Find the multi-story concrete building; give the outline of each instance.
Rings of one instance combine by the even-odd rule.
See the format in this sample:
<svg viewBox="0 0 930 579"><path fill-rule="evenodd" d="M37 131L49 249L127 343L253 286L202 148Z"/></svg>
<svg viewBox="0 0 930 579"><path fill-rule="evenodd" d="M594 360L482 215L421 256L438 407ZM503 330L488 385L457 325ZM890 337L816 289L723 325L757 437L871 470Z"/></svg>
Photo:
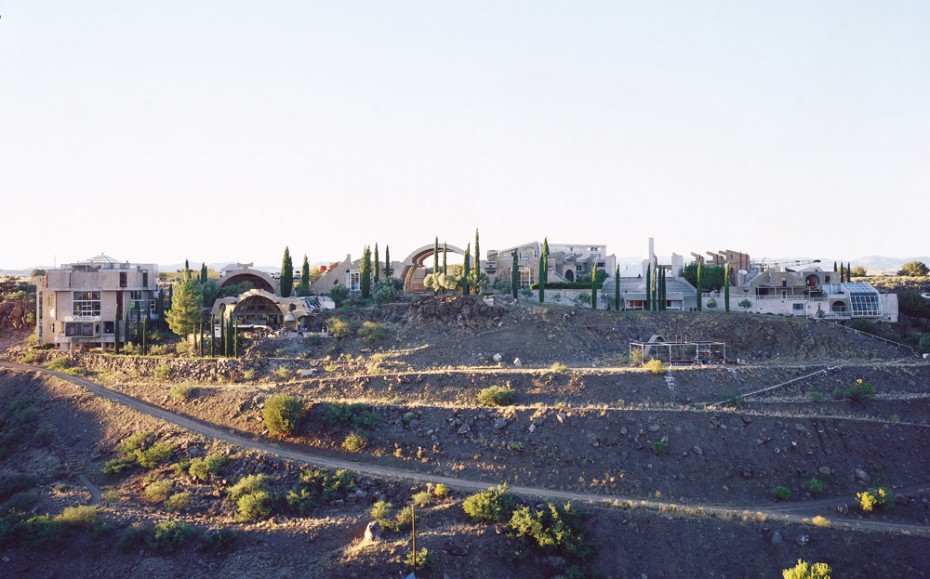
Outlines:
<svg viewBox="0 0 930 579"><path fill-rule="evenodd" d="M612 255L608 256L605 244L579 244L549 243L548 282L572 282L589 280L594 267L610 276L615 272L616 258ZM502 250L491 250L487 252L487 259L483 266L491 281L499 279L509 280L512 272L513 254L516 250L521 288L527 288L539 280L539 260L543 244L537 241Z"/></svg>
<svg viewBox="0 0 930 579"><path fill-rule="evenodd" d="M121 262L102 254L90 259L49 270L37 283L37 339L40 344L54 344L67 351L85 345L105 347L114 344L118 330L120 343L127 341L131 322L157 319L158 283L157 265Z"/></svg>

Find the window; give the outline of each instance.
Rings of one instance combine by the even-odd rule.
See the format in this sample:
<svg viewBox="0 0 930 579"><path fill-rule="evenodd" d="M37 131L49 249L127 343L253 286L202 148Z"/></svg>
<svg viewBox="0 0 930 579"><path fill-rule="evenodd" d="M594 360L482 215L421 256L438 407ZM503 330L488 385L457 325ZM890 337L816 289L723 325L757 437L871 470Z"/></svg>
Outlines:
<svg viewBox="0 0 930 579"><path fill-rule="evenodd" d="M349 285L351 291L360 291L360 272L356 271L357 272L351 272L350 275Z"/></svg>
<svg viewBox="0 0 930 579"><path fill-rule="evenodd" d="M72 313L74 317L87 317L100 316L101 312L100 291L85 291L83 292L73 292L73 308Z"/></svg>
<svg viewBox="0 0 930 579"><path fill-rule="evenodd" d="M127 287L127 273L125 272L120 272L119 275L119 287L123 288Z"/></svg>
<svg viewBox="0 0 930 579"><path fill-rule="evenodd" d="M103 333L109 335L115 334L114 333L114 322L112 321L106 321L108 322L104 322L104 329Z"/></svg>
<svg viewBox="0 0 930 579"><path fill-rule="evenodd" d="M804 304L802 303L796 303L792 304L793 313L803 313L804 309Z"/></svg>
<svg viewBox="0 0 930 579"><path fill-rule="evenodd" d="M520 268L520 288L522 289L530 287L532 283L532 279L531 272L528 268Z"/></svg>

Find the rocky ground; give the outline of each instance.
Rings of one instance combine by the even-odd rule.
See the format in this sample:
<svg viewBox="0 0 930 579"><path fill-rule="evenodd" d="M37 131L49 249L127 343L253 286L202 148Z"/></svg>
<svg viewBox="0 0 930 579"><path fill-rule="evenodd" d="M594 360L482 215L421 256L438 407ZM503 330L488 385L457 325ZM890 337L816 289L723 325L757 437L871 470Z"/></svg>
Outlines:
<svg viewBox="0 0 930 579"><path fill-rule="evenodd" d="M824 323L748 315L620 314L506 304L493 307L452 301L337 313L357 329L344 339L284 337L252 345L250 358L236 361L87 355L69 360L73 372L169 410L261 439L268 438L260 415L271 393L286 392L299 396L311 407L307 419L286 446L368 465L407 470L422 477L446 476L595 495L663 501L677 506L659 510L590 506L585 532L600 547L588 570L605 577L773 577L800 558L825 561L842 577L927 576L930 433L928 406L930 367L893 346ZM300 516L287 510L283 497L299 481L301 465L198 436L90 395L73 385L18 371L2 371L0 397L5 408L26 397L36 409L34 420L10 435L10 419L3 423L2 501L32 488L35 513L56 513L66 506L94 501L93 488L106 498L98 506L108 528L76 535L57 547L55 558L34 557L35 550L13 542L0 549L0 572L45 577L89 573L103 559L109 576L403 576L407 534L389 531L378 544L361 541L369 507L379 499L402 505L427 484L358 475L352 492ZM417 541L439 557L423 577L553 577L565 571L566 562L550 555L510 561L506 528L470 523L461 509L462 491L423 508ZM677 368L659 375L628 365L628 342L659 334L727 341L727 367ZM128 539L134 522L150 526L165 520L187 521L203 536L215 525L240 531L239 542L223 552L203 551L194 539L170 554ZM174 446L171 457L152 470L136 469L116 478L99 473L123 439L142 430ZM257 523L237 523L228 488L246 474L266 474L276 501L273 514ZM848 531L836 526L791 525L761 513L780 509L831 520L886 524L888 531ZM213 453L227 458L220 476L198 483L171 465ZM879 484L897 492L896 508L864 515L855 507L855 493ZM377 418L374 425L353 427L328 420L325 403L356 402ZM147 486L168 480L172 492L191 492L192 504L182 512L167 512L163 502L146 501ZM516 404L500 408L478 406L477 392L492 385L512 387ZM877 395L859 402L833 397L860 380L874 386ZM363 319L381 324L386 335L371 341L356 333ZM353 429L367 437L368 446L354 454L341 446ZM729 505L737 510L713 517L700 514L704 505ZM776 504L769 490L786 486L793 498ZM812 477L826 484L824 493L815 497L805 488ZM770 392L741 399L738 395L785 383ZM666 443L667 453L655 452L655 443ZM924 533L893 531L914 527Z"/></svg>

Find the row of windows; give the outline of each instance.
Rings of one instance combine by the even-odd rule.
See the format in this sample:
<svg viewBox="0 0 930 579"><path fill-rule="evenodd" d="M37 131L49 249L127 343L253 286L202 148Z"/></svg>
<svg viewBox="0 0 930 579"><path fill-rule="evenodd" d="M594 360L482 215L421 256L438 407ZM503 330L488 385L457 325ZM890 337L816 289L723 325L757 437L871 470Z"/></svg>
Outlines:
<svg viewBox="0 0 930 579"><path fill-rule="evenodd" d="M82 292L73 292L72 314L76 317L89 316L99 316L101 313L100 291L84 291Z"/></svg>

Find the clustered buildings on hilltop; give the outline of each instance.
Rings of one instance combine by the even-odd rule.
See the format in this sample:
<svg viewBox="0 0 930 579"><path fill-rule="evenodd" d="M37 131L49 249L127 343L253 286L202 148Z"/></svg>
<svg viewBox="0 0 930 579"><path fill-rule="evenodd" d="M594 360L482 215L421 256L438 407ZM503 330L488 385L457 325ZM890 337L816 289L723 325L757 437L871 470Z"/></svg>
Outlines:
<svg viewBox="0 0 930 579"><path fill-rule="evenodd" d="M100 255L91 259L50 270L37 283L37 341L69 349L75 344L111 345L117 340L126 341L131 324L158 318L158 270L156 264L135 264ZM839 320L863 318L896 323L899 309L896 294L881 294L867 282L843 282L835 272L822 269L817 261L789 264L754 263L748 254L733 251L707 252L708 258L693 253L694 261L726 267L729 272L731 308L757 313ZM647 256L636 266L623 269L617 278L617 260L603 244L549 244L547 280L562 288L546 291L546 302L573 304L581 293L590 295L590 289L573 289L570 284L590 279L595 268L606 273L598 303L600 308L615 308L614 297L619 282L622 310L647 310L647 280L649 272L665 270L665 309L683 311L703 310L723 309L722 296L716 291L698 291L684 276L684 257L673 253L668 260L655 255L653 238L649 238ZM332 264L311 287L313 297L282 297L276 278L245 263L226 268L220 280L221 287L244 284L252 288L237 296L217 299L214 304L207 304L217 319L235 318L244 324L269 328L306 328L314 311L333 304L322 297L342 285L352 292L358 292L361 278L360 262L347 255L343 261ZM536 299L529 287L538 282L542 244L536 241L501 250L490 250L480 266L491 282L510 282L514 256L517 260L518 284L527 299ZM429 269L425 264L435 255L433 244L414 250L405 260L392 262L392 271L407 293L425 293L423 281ZM446 246L450 253L463 255L461 248Z"/></svg>

